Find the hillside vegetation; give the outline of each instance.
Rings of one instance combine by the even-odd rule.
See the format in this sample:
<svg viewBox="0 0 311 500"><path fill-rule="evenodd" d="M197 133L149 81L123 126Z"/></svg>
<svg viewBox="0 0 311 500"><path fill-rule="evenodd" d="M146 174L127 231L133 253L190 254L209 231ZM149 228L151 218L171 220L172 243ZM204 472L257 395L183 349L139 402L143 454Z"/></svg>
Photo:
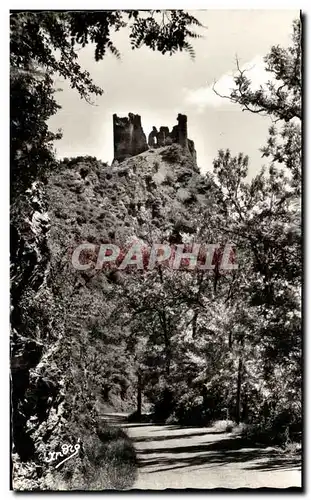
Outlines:
<svg viewBox="0 0 311 500"><path fill-rule="evenodd" d="M94 42L96 61L104 57L105 49L119 55L110 40L109 30L126 26L125 18L132 26L131 42L138 48L142 44L165 53L184 49L194 55L186 37L195 38L188 26L201 24L183 11L170 11L164 23L157 24L153 14L140 17L139 11L106 11L95 13L16 13L12 16L11 85L12 124L11 175L11 327L12 477L15 490L79 490L128 489L134 484L137 468L134 446L124 431L108 427L102 417L106 409L131 413L132 420L149 418L157 422L204 426L217 419L243 430L250 441L288 446L301 440L302 416L301 383L302 376L301 297L302 266L301 201L301 23L294 22L292 42L288 48L272 47L264 61L273 78L268 85L254 92L251 82L239 68L230 100L250 112L268 115L275 121L268 131L267 143L261 149L266 166L255 177L248 181L248 158L242 153L236 154L221 149L206 175L201 174L190 152L175 144L146 151L112 166L89 156L55 161L52 144L59 136L49 132L46 120L57 111L52 77L57 73L70 81L84 99L102 92L76 62L76 46ZM97 270L92 252L87 255L91 268L79 271L72 264L73 251L82 243L113 243L126 250L134 240L149 246L159 242L176 249L177 244L217 244L211 271L157 265L151 269L114 270L106 267ZM79 454L58 468L47 460L51 453L60 452L62 445L79 446ZM222 270L220 263L227 243L236 247L230 258L238 264L236 269ZM55 60L53 50L60 50L61 60Z"/></svg>

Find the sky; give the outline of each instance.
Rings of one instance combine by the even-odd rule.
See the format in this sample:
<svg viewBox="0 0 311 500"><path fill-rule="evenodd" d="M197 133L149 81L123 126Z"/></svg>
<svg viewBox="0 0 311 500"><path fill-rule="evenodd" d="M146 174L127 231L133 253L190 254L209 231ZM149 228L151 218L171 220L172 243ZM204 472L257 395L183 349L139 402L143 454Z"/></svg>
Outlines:
<svg viewBox="0 0 311 500"><path fill-rule="evenodd" d="M63 138L55 144L58 158L89 154L109 163L113 160L113 138L112 115L127 116L129 112L141 115L143 129L147 137L153 126L167 126L171 129L176 123L177 113L188 115L188 137L195 142L198 164L203 173L212 169L212 163L219 150L229 148L233 155L242 152L250 157L249 176L256 176L264 162L258 149L265 144L271 122L269 118L241 111L239 106L219 97L213 92L212 85L222 94L229 94L233 84L232 76L236 69L236 57L242 69L248 69L254 88L272 78L265 72L263 58L273 45L289 46L293 20L299 16L299 10L201 10L191 12L206 28L197 30L204 38L192 40L196 55L194 62L187 53L178 53L172 56L159 54L145 47L133 51L130 47L127 28L115 34L113 39L121 54L121 60L108 53L101 62L94 61L94 48L90 45L78 52L81 66L89 71L95 83L104 90L103 96L95 98L95 107L88 104L62 80L56 80L57 99L62 108L50 121L51 130L62 129Z"/></svg>

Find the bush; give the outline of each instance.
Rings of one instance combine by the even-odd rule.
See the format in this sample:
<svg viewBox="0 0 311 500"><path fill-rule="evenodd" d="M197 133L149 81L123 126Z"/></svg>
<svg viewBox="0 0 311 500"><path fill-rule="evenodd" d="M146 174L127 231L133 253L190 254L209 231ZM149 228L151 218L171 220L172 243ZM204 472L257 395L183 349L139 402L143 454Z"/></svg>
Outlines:
<svg viewBox="0 0 311 500"><path fill-rule="evenodd" d="M127 177L129 176L129 172L128 169L122 169L124 170L119 170L118 172L118 176L121 177Z"/></svg>
<svg viewBox="0 0 311 500"><path fill-rule="evenodd" d="M160 153L163 159L169 163L176 163L180 161L181 155L181 149L179 145L175 144L173 144L173 145L166 148Z"/></svg>
<svg viewBox="0 0 311 500"><path fill-rule="evenodd" d="M100 426L99 426L97 430L97 434L100 439L103 443L106 443L110 441L115 441L119 439L129 439L127 435L121 428L112 426L104 425Z"/></svg>
<svg viewBox="0 0 311 500"><path fill-rule="evenodd" d="M84 179L85 179L89 172L89 168L87 167L82 167L80 170L80 176Z"/></svg>
<svg viewBox="0 0 311 500"><path fill-rule="evenodd" d="M165 423L168 418L173 412L174 407L175 403L173 399L173 394L171 390L166 387L159 392L155 401L153 405L153 410L152 417L153 421L161 423Z"/></svg>
<svg viewBox="0 0 311 500"><path fill-rule="evenodd" d="M278 427L277 425L266 425L263 423L259 423L257 424L247 425L242 429L241 434L242 437L253 443L259 444L272 445L278 445L284 447L286 447L288 444L295 436L292 434L289 426L282 426Z"/></svg>
<svg viewBox="0 0 311 500"><path fill-rule="evenodd" d="M152 416L145 414L140 414L136 411L135 411L129 415L127 421L130 423L147 423L152 422Z"/></svg>
<svg viewBox="0 0 311 500"><path fill-rule="evenodd" d="M49 475L46 486L50 490L60 490L64 491L72 490L87 491L120 490L127 489L133 486L136 478L137 470L137 462L135 449L130 439L122 429L104 424L97 428L97 433L89 434L83 437L80 453L75 460L70 460L63 465L60 469L53 469Z"/></svg>
<svg viewBox="0 0 311 500"><path fill-rule="evenodd" d="M284 446L291 441L300 441L301 439L302 426L300 406L293 404L285 408L277 403L273 405L267 406L267 404L263 404L257 416L250 425L245 424L245 427L242 431L242 435L249 440L264 444L271 444Z"/></svg>
<svg viewBox="0 0 311 500"><path fill-rule="evenodd" d="M193 175L191 171L182 171L177 177L177 181L184 184L187 184L190 179L191 179L192 175Z"/></svg>
<svg viewBox="0 0 311 500"><path fill-rule="evenodd" d="M178 404L171 418L172 418L181 425L190 426L206 426L209 422L209 417L201 401L194 399L196 400L181 403L183 404Z"/></svg>
<svg viewBox="0 0 311 500"><path fill-rule="evenodd" d="M86 477L88 484L86 489L93 490L113 489L120 490L130 488L133 484L136 478L137 468L137 462L135 449L128 435L121 428L102 425L97 428L97 435L95 435L86 443L85 450L88 464Z"/></svg>
<svg viewBox="0 0 311 500"><path fill-rule="evenodd" d="M173 186L174 184L174 179L172 175L171 174L167 174L162 184L164 185Z"/></svg>
<svg viewBox="0 0 311 500"><path fill-rule="evenodd" d="M213 423L213 427L215 430L215 431L220 433L222 432L226 432L231 433L236 426L236 424L231 420L218 420Z"/></svg>

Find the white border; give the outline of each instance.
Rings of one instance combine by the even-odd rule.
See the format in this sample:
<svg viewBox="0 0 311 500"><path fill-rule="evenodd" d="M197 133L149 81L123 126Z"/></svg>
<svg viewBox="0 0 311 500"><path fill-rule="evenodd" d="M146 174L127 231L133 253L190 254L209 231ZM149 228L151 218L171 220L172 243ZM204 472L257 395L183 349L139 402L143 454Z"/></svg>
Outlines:
<svg viewBox="0 0 311 500"><path fill-rule="evenodd" d="M1 398L2 403L1 420L1 498L7 498L14 494L8 491L9 485L9 414L8 410L9 400L9 316L9 271L9 193L8 189L9 183L9 102L8 98L9 86L9 46L8 13L9 9L70 9L74 10L95 9L146 9L150 8L165 9L184 9L188 10L207 9L278 9L282 10L289 9L296 10L300 8L307 17L309 11L308 7L309 3L305 0L298 4L293 0L265 0L244 1L236 2L220 0L167 1L159 0L151 6L144 0L130 2L120 1L70 1L56 0L44 3L40 0L31 0L26 7L25 2L13 1L0 7L1 65L1 109L2 131L1 135L3 156L0 187L1 219L1 302L0 317L2 321L1 330ZM309 333L307 310L307 301L310 296L309 292L310 282L310 268L307 264L310 234L307 221L310 217L311 176L308 172L310 168L308 150L310 135L310 130L305 123L304 154L305 180L304 184L305 218L305 282L306 286L304 299L306 316L305 321L304 354L305 360L310 352L310 343L307 338ZM304 102L305 112L305 121L308 122L310 112L308 94L308 88L311 84L310 73L310 66L306 66L310 55L310 37L308 33L308 18L304 26L305 34L305 82L304 86L305 90ZM310 373L307 369L307 362L305 362L304 394L306 399L305 412L305 448L309 449L308 419L310 402L309 391L309 377ZM307 470L308 460L305 452L305 469L304 480L307 487L308 474ZM38 493L36 497L43 498L44 493ZM212 490L205 493L209 495L215 495ZM81 498L81 492L73 497ZM145 493L145 498L153 495ZM169 497L180 495L176 493ZM113 497L119 498L118 494Z"/></svg>
<svg viewBox="0 0 311 500"><path fill-rule="evenodd" d="M159 0L155 2L147 2L143 0L136 0L132 2L121 0L106 0L105 2L97 0L91 0L87 2L80 0L68 0L64 2L61 0L55 0L52 2L43 2L39 0L32 0L28 2L27 7L23 1L13 0L7 8L24 10L29 9L46 9L54 10L58 9L89 10L95 9L99 10L130 9L174 9L197 10L206 10L213 9L217 10L226 9L256 9L265 10L278 9L282 10L291 9L295 10L302 9L307 9L308 3L306 0L302 0L299 4L294 0L258 0L233 2L229 0L183 0L177 1L173 0L169 1Z"/></svg>

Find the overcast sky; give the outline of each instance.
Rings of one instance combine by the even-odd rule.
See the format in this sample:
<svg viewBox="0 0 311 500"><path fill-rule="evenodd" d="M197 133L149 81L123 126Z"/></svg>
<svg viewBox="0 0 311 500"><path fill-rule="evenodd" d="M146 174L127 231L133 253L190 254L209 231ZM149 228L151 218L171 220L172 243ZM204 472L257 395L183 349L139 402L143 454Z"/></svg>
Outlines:
<svg viewBox="0 0 311 500"><path fill-rule="evenodd" d="M122 55L121 62L109 53L102 62L95 63L91 46L80 51L80 61L83 67L88 69L96 84L103 88L105 94L95 100L97 106L91 106L84 101L62 81L57 80L57 87L64 89L56 95L62 108L50 121L51 129L63 129L63 139L56 144L57 157L84 155L92 155L104 161L112 162L113 155L112 115L126 116L130 112L141 114L144 131L147 137L153 126L165 125L171 128L176 122L177 113L188 115L188 135L195 143L199 166L202 172L210 170L218 149L229 148L234 155L241 151L250 156L250 175L257 173L263 163L258 150L265 142L270 120L241 110L238 106L216 96L211 87L217 81L216 88L222 93L227 93L232 85L232 75L235 69L235 57L239 58L241 67L249 68L255 86L267 80L262 60L272 45L287 46L290 42L292 21L299 16L299 11L287 10L207 10L191 12L208 28L199 32L205 35L203 39L193 40L196 57L194 63L186 52L171 56L153 52L145 47L132 51L129 44L127 30L117 33L113 38Z"/></svg>

